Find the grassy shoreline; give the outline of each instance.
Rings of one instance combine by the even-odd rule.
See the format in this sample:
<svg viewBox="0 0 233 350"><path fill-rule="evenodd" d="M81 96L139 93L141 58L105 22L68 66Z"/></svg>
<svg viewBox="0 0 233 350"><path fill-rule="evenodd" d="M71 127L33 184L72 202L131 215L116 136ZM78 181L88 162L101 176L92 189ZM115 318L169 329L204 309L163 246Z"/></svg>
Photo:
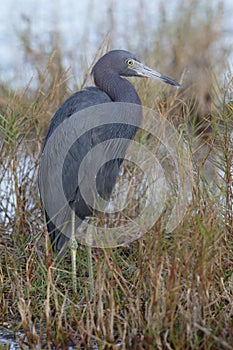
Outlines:
<svg viewBox="0 0 233 350"><path fill-rule="evenodd" d="M176 18L168 22L164 16L154 36L154 46L148 54L136 52L148 65L176 79L181 78L183 86L177 94L169 87L146 80L133 81L142 100L142 104L158 111L160 116L170 121L187 139L195 171L195 181L191 201L183 222L170 234L165 233L161 218L144 237L128 246L115 249L93 249L94 295L90 301L86 252L83 246L78 247L78 295L73 294L72 288L70 256L68 252L61 258L52 253L43 220L37 185L37 172L43 140L51 118L60 105L71 93L68 87L69 71L63 68L61 49L57 46L51 47L51 53L41 60L43 53L31 48L29 39L25 51L37 73L38 87L32 90L29 83L22 91L12 91L2 82L0 86L1 183L5 184L1 193L0 252L0 294L1 326L8 325L13 331L22 330L28 339L20 339L20 348L41 349L67 349L69 344L74 343L77 349L94 347L92 340L96 340L100 349L233 349L233 244L232 127L233 114L232 95L233 77L227 62L231 48L221 41L221 22L216 12L210 11L204 19L196 13L194 3L192 8L182 7ZM90 66L84 74L83 83L76 87L77 91L86 84L90 71ZM96 55L96 60L106 49L108 43L104 41ZM117 341L122 342L122 346L117 346Z"/></svg>

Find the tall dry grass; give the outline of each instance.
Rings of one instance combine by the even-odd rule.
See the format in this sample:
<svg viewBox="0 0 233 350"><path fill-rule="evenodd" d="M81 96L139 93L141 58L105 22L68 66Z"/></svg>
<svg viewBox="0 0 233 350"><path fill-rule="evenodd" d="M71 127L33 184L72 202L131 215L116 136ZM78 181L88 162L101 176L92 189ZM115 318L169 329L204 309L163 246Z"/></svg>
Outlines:
<svg viewBox="0 0 233 350"><path fill-rule="evenodd" d="M19 339L21 348L67 349L72 343L79 349L105 349L233 349L233 290L232 155L232 125L233 109L230 100L232 92L232 73L226 65L230 49L222 40L222 27L221 8L199 12L201 1L191 1L188 6L180 2L176 16L168 21L165 10L161 4L161 21L154 35L154 43L145 54L138 49L138 53L149 65L174 78L182 77L183 88L177 93L169 87L146 80L134 81L144 105L156 109L162 117L169 119L177 129L183 132L189 145L195 171L195 181L191 202L183 222L170 234L165 234L160 220L143 238L128 246L116 249L93 249L94 285L94 296L89 299L89 282L87 272L87 257L84 247L78 247L78 294L73 294L72 287L70 258L68 253L61 258L51 253L38 195L37 182L37 172L42 143L51 118L58 107L70 93L67 84L69 72L63 68L61 50L57 41L49 53L37 52L31 47L30 37L24 37L26 55L37 71L38 85L33 91L28 84L22 91L12 91L2 83L0 104L1 120L1 183L5 183L1 192L0 291L1 324L16 331L22 328L25 335ZM96 60L107 46L106 42L96 54ZM89 69L83 77L86 82Z"/></svg>

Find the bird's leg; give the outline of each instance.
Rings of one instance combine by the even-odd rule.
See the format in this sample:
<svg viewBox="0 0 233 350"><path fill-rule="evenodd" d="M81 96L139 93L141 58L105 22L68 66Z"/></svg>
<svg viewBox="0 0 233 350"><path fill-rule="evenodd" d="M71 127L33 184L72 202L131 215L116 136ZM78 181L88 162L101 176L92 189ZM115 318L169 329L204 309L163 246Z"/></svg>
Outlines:
<svg viewBox="0 0 233 350"><path fill-rule="evenodd" d="M87 230L86 242L87 246L86 245L87 257L88 269L90 288L90 299L92 299L94 291L94 281L93 272L92 255L92 235L90 231L91 231L91 226L89 226Z"/></svg>
<svg viewBox="0 0 233 350"><path fill-rule="evenodd" d="M76 261L77 249L78 245L75 236L75 212L76 211L72 210L71 219L71 228L70 247L71 252L72 268L72 272L73 290L76 294L77 292L77 278Z"/></svg>

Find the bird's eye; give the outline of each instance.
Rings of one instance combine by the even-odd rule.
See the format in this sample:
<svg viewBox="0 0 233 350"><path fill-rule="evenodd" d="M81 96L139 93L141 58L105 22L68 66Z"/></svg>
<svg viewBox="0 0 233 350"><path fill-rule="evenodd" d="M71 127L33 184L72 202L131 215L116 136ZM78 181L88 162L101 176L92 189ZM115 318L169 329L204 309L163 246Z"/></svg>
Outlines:
<svg viewBox="0 0 233 350"><path fill-rule="evenodd" d="M126 61L127 65L132 67L134 63L134 60L132 59L127 59Z"/></svg>

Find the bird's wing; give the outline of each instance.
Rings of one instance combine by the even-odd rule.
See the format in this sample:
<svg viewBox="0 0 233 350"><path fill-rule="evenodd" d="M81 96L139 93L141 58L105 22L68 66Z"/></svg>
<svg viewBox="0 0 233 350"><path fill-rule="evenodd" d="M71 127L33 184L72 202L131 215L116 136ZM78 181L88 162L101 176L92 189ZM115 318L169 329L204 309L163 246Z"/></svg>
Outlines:
<svg viewBox="0 0 233 350"><path fill-rule="evenodd" d="M45 140L44 147L48 140L58 126L62 124L62 122L73 115L73 114L85 109L94 105L111 102L111 100L108 95L99 89L95 87L88 87L83 90L79 91L75 93L64 102L57 111L51 121L50 126Z"/></svg>
<svg viewBox="0 0 233 350"><path fill-rule="evenodd" d="M85 155L92 147L92 142L91 135L84 135L79 138L68 151L63 164L57 164L64 146L64 143L69 136L66 129L63 133L63 122L69 118L77 112L94 105L111 102L111 99L102 91L95 87L90 87L74 94L64 102L55 114L51 122L44 144L40 167L43 171L40 172L39 179L39 186L41 197L45 207L45 212L47 203L56 203L59 208L59 191L57 182L53 180L53 174L57 172L58 174L57 167L62 167L62 176L63 188L67 201L68 205L72 206L76 199L79 200L80 196L78 192L78 173L81 161ZM58 219L59 222L65 222L70 210L62 209L58 215L62 220ZM51 223L48 227L48 231L51 232L54 227ZM52 237L52 242L59 232L59 230L57 230ZM53 132L60 126L58 133ZM48 142L53 134L52 142ZM49 215L47 215L47 221L50 220ZM59 246L59 242L58 240L57 246ZM86 208L85 207L83 211L84 213Z"/></svg>

